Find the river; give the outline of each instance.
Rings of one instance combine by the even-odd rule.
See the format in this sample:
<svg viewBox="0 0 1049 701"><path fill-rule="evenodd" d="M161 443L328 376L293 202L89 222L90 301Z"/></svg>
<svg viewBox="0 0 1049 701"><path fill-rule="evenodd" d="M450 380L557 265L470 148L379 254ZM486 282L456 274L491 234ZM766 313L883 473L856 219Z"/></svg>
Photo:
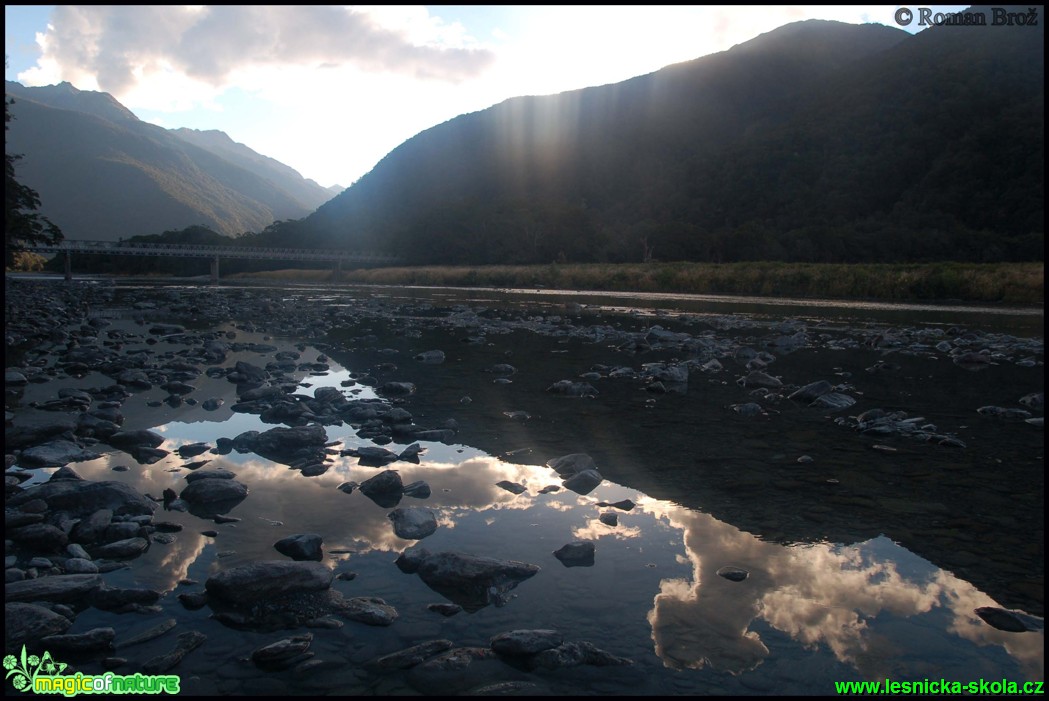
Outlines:
<svg viewBox="0 0 1049 701"><path fill-rule="evenodd" d="M158 386L133 392L120 404L125 428L150 428L162 435L167 456L147 464L101 442L102 457L70 464L86 480L120 480L149 495L183 490L190 460L229 470L251 490L222 523L161 506L155 517L183 528L105 576L107 586L149 588L162 594L152 614L117 614L87 606L68 632L110 626L120 640L169 617L177 623L171 634L118 652L126 675L169 647L177 631L198 630L208 639L172 669L188 694L454 694L474 691L560 695L833 694L836 682L1032 682L1044 679L1044 436L1037 393L1044 392L1043 318L1041 309L513 290L188 284L97 281L78 283L103 294L83 312L96 323L79 341L151 357L151 373L209 334L238 343L220 365L266 365L280 351L297 353L290 376L304 397L329 387L351 399L383 399L407 411L417 427L445 431L443 441L368 433L364 421L328 423L325 470L312 476L252 452L218 449L219 439L274 428L257 414L236 411L238 386L220 374L199 372L183 402ZM305 630L232 626L209 607L189 609L177 599L221 571L259 560L280 560L274 542L301 533L318 533L340 594L381 599L398 613L391 626L348 622L312 629L311 659L283 670L263 670L249 660L254 649ZM483 655L459 669L376 671L374 659L426 641L447 639L456 648L487 648L494 635L525 629L557 630L566 642L585 642L629 664L546 667ZM535 564L539 571L489 603L442 616L431 604L457 603L394 563L411 546ZM114 381L100 372L61 373L65 340L47 345L16 344L16 367L60 370L7 396L15 420L40 420L40 406L61 388L92 390ZM406 483L426 482L430 496L380 503L347 486L391 469ZM589 455L603 481L574 492L546 462L572 453ZM396 506L429 509L436 517L437 530L418 541L397 536L387 514ZM379 445L399 454L416 442L420 459L367 467L353 451ZM1010 610L1022 633L990 625L976 610ZM576 542L593 544L593 559L561 561L554 551ZM104 654L70 660L84 673L99 672ZM822 403L789 395L822 380ZM183 459L177 449L198 442L213 450ZM55 468L36 468L24 488L46 480ZM181 324L184 332L150 334L156 323ZM383 395L390 382L411 384L408 394ZM422 361L428 351L442 351L441 362Z"/></svg>

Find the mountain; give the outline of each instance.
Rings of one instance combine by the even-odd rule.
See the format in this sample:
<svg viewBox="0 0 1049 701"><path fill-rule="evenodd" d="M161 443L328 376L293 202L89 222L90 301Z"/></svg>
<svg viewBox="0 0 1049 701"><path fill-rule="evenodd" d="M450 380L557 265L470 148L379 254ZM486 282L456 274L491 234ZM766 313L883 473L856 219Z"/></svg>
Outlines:
<svg viewBox="0 0 1049 701"><path fill-rule="evenodd" d="M143 122L107 93L78 90L69 83L33 88L7 81L6 96L14 99L5 146L8 152L23 154L17 165L18 180L39 193L42 205L39 211L62 229L67 239L113 240L201 224L228 237L261 230L277 220L301 218L332 197L331 192L285 165L257 153L217 131L169 130Z"/></svg>
<svg viewBox="0 0 1049 701"><path fill-rule="evenodd" d="M442 123L404 142L356 183L300 222L274 225L264 233L277 243L292 229L297 241L323 246L387 250L417 263L548 263L552 261L704 260L893 261L948 259L981 260L1041 260L1044 248L1044 36L1039 26L940 26L913 35L887 26L807 21L787 25L728 50L618 83L548 96L520 97Z"/></svg>

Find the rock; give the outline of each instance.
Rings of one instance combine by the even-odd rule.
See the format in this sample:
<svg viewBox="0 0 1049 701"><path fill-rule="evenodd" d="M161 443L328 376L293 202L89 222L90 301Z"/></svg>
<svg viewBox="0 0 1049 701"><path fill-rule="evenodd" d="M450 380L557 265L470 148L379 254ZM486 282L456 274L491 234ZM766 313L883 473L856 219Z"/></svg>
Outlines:
<svg viewBox="0 0 1049 701"><path fill-rule="evenodd" d="M847 408L855 404L855 399L842 393L834 392L829 392L818 397L810 403L810 406L824 408L837 411Z"/></svg>
<svg viewBox="0 0 1049 701"><path fill-rule="evenodd" d="M588 383L569 380L560 380L547 387L546 391L553 394L557 394L570 397L595 397L599 394L598 390Z"/></svg>
<svg viewBox="0 0 1049 701"><path fill-rule="evenodd" d="M556 630L540 629L532 630L515 630L499 634L493 637L490 644L493 651L502 655L515 656L522 656L533 655L548 649L556 648L563 643L563 636Z"/></svg>
<svg viewBox="0 0 1049 701"><path fill-rule="evenodd" d="M208 594L231 604L246 607L290 594L328 590L334 575L331 569L319 563L280 560L256 562L231 568L209 578L204 585Z"/></svg>
<svg viewBox="0 0 1049 701"><path fill-rule="evenodd" d="M537 667L548 669L558 669L582 665L607 666L621 666L634 664L631 660L613 655L596 647L588 642L570 643L562 644L556 648L545 650L533 656L533 664Z"/></svg>
<svg viewBox="0 0 1049 701"><path fill-rule="evenodd" d="M632 500L626 499L616 502L598 502L596 505L600 507L612 507L627 511L632 510L636 505Z"/></svg>
<svg viewBox="0 0 1049 701"><path fill-rule="evenodd" d="M67 512L71 518L81 518L101 509L107 509L118 515L151 515L156 507L155 503L122 482L108 481L99 482L72 480L59 480L45 483L31 487L9 499L7 503L8 507L16 507L23 503L36 499L42 499L46 503L49 510Z"/></svg>
<svg viewBox="0 0 1049 701"><path fill-rule="evenodd" d="M388 508L396 505L400 500L403 490L403 485L399 473L394 470L386 470L362 482L359 490L378 505Z"/></svg>
<svg viewBox="0 0 1049 701"><path fill-rule="evenodd" d="M427 537L436 531L437 525L436 518L433 512L427 509L419 508L399 508L389 513L388 517L393 523L395 533L399 538L417 540Z"/></svg>
<svg viewBox="0 0 1049 701"><path fill-rule="evenodd" d="M560 476L565 477L587 470L596 469L596 466L592 458L586 454L579 453L566 455L547 461L546 465L556 471Z"/></svg>
<svg viewBox="0 0 1049 701"><path fill-rule="evenodd" d="M1041 630L1042 626L1040 622L1032 620L1028 615L996 607L978 607L973 611L986 623L995 629L1007 632L1024 632Z"/></svg>
<svg viewBox="0 0 1049 701"><path fill-rule="evenodd" d="M150 430L133 430L131 431L118 431L107 438L107 442L114 447L122 449L134 448L143 446L156 448L164 442L164 437L160 434Z"/></svg>
<svg viewBox="0 0 1049 701"><path fill-rule="evenodd" d="M40 645L49 652L55 652L71 654L81 654L112 650L115 633L115 629L106 627L92 629L83 633L75 634L56 634L45 637L40 640Z"/></svg>
<svg viewBox="0 0 1049 701"><path fill-rule="evenodd" d="M211 469L192 472L185 477L186 482L191 483L203 479L232 479L236 477L236 474L228 470L222 469Z"/></svg>
<svg viewBox="0 0 1049 701"><path fill-rule="evenodd" d="M282 668L288 665L290 661L297 659L309 649L314 634L308 632L304 634L282 639L275 642L258 648L253 651L251 657L253 662L261 668Z"/></svg>
<svg viewBox="0 0 1049 701"><path fill-rule="evenodd" d="M523 562L484 557L449 551L431 554L424 549L418 548L405 551L397 561L398 567L407 572L415 572L431 588L469 612L474 612L491 604L501 607L510 601L509 592L519 584L539 572L540 566Z"/></svg>
<svg viewBox="0 0 1049 701"><path fill-rule="evenodd" d="M374 597L356 597L337 603L335 608L339 615L354 621L374 626L388 626L393 624L398 617L397 611L382 599Z"/></svg>
<svg viewBox="0 0 1049 701"><path fill-rule="evenodd" d="M414 689L423 693L441 696L453 696L472 688L504 680L511 671L491 649L476 647L460 647L443 652L411 668L408 673L408 681Z"/></svg>
<svg viewBox="0 0 1049 701"><path fill-rule="evenodd" d="M773 377L762 371L753 371L738 381L739 384L745 387L754 387L777 388L784 386L782 381L777 378Z"/></svg>
<svg viewBox="0 0 1049 701"><path fill-rule="evenodd" d="M5 602L23 602L46 601L58 603L78 603L85 599L90 593L102 586L102 577L97 574L77 574L73 575L56 575L8 583L5 588Z"/></svg>
<svg viewBox="0 0 1049 701"><path fill-rule="evenodd" d="M428 498L431 494L431 488L425 481L416 481L403 487L403 495L420 499Z"/></svg>
<svg viewBox="0 0 1049 701"><path fill-rule="evenodd" d="M599 520L603 523L609 526L614 527L618 526L618 515L614 512L604 512L599 515Z"/></svg>
<svg viewBox="0 0 1049 701"><path fill-rule="evenodd" d="M210 446L206 443L199 442L180 446L177 450L178 455L183 458L194 457L210 450Z"/></svg>
<svg viewBox="0 0 1049 701"><path fill-rule="evenodd" d="M48 636L65 633L73 623L69 619L45 607L28 603L8 602L5 606L4 626L5 630L5 651L21 650L22 644L31 649L36 648L40 640Z"/></svg>
<svg viewBox="0 0 1049 701"><path fill-rule="evenodd" d="M575 474L571 476L563 481L563 486L567 489L583 495L587 494L601 484L603 478L597 470L593 469L589 469Z"/></svg>
<svg viewBox="0 0 1049 701"><path fill-rule="evenodd" d="M439 350L431 350L422 352L414 356L414 359L420 362L431 364L436 364L443 363L445 359L445 355L443 351Z"/></svg>
<svg viewBox="0 0 1049 701"><path fill-rule="evenodd" d="M499 487L514 494L520 494L528 490L525 487L519 483L503 480L495 484Z"/></svg>
<svg viewBox="0 0 1049 701"><path fill-rule="evenodd" d="M821 380L808 384L788 395L788 399L810 403L819 397L832 391L833 387L830 383L824 380Z"/></svg>
<svg viewBox="0 0 1049 701"><path fill-rule="evenodd" d="M404 396L414 394L416 390L415 384L408 382L394 382L390 381L383 384L378 390L380 394L387 396Z"/></svg>
<svg viewBox="0 0 1049 701"><path fill-rule="evenodd" d="M198 479L190 482L178 497L190 504L209 504L218 502L241 501L248 495L249 491L245 485L234 479L214 478L210 479ZM194 473L190 476L199 475L203 473Z"/></svg>
<svg viewBox="0 0 1049 701"><path fill-rule="evenodd" d="M125 559L137 557L147 550L149 546L149 541L141 537L134 537L94 547L90 552L95 559L103 558L108 559Z"/></svg>
<svg viewBox="0 0 1049 701"><path fill-rule="evenodd" d="M749 577L749 572L746 570L738 567L730 566L725 566L717 570L716 574L724 578L734 582L741 582Z"/></svg>
<svg viewBox="0 0 1049 701"><path fill-rule="evenodd" d="M7 537L16 542L42 552L62 552L67 545L68 537L65 532L55 526L43 523L34 523L11 530L6 533Z"/></svg>
<svg viewBox="0 0 1049 701"><path fill-rule="evenodd" d="M72 441L66 440L54 440L49 442L23 450L19 457L19 463L27 467L45 467L64 466L71 462L79 462L97 459L101 457L101 453L89 450Z"/></svg>
<svg viewBox="0 0 1049 701"><path fill-rule="evenodd" d="M154 657L146 661L142 666L143 673L151 675L162 674L174 668L182 660L184 656L204 643L207 639L206 635L197 631L187 631L178 636L176 647L168 653ZM170 689L169 693L176 693Z"/></svg>
<svg viewBox="0 0 1049 701"><path fill-rule="evenodd" d="M594 565L595 551L595 547L593 542L585 541L577 541L565 545L553 553L562 563L566 567L575 567L579 566L588 567Z"/></svg>
<svg viewBox="0 0 1049 701"><path fill-rule="evenodd" d="M408 669L453 647L452 640L439 639L424 642L399 651L382 656L366 663L364 668L375 671L387 671Z"/></svg>
<svg viewBox="0 0 1049 701"><path fill-rule="evenodd" d="M89 559L79 558L68 558L63 565L64 572L67 574L93 574L98 573L98 566Z"/></svg>
<svg viewBox="0 0 1049 701"><path fill-rule="evenodd" d="M274 548L279 552L297 561L309 560L318 561L323 560L322 543L322 537L314 532L289 536L275 543Z"/></svg>

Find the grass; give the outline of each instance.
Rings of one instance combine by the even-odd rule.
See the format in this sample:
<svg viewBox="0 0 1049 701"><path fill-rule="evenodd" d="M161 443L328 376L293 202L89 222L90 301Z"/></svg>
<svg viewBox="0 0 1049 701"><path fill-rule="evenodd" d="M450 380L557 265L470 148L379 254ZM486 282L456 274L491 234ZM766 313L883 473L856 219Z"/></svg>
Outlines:
<svg viewBox="0 0 1049 701"><path fill-rule="evenodd" d="M430 266L360 269L341 272L339 281L348 284L567 289L605 291L650 292L899 301L950 301L1044 305L1044 263L1004 263L978 264L947 262L920 264L817 264L753 262L723 264L654 262L631 264L560 264L525 266ZM235 279L271 279L302 282L333 282L331 270L282 270L231 275Z"/></svg>

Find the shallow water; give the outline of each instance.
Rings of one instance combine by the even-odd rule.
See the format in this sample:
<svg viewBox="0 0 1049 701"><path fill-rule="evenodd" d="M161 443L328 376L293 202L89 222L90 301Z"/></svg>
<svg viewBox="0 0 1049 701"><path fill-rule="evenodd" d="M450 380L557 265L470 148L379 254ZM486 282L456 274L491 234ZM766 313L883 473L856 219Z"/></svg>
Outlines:
<svg viewBox="0 0 1049 701"><path fill-rule="evenodd" d="M184 525L172 544L155 543L128 568L104 575L110 587L148 587L165 593L157 617L85 609L69 632L112 625L121 640L170 616L179 624L169 635L119 652L130 660L121 673L170 648L178 630L199 630L209 639L175 668L185 693L455 694L500 681L532 681L531 692L567 695L832 694L835 681L1032 681L1044 678L1044 633L997 631L973 613L980 606L999 606L1041 616L1044 561L1043 430L1024 422L980 415L977 407L1019 407L1018 398L1044 387L1039 315L1030 310L783 304L760 300L630 298L565 293L377 288L207 288L119 286L110 309L92 309L118 329L145 335L135 317L166 318L165 310L135 310L134 303L150 299L237 300L265 294L290 309L323 310L330 324L285 337L264 318L224 322L199 302L195 320L171 318L190 327L234 332L237 340L301 348L300 364L327 355L328 371L294 373L304 395L331 386L356 397L376 396L360 377L414 382L418 391L402 401L418 424L437 425L452 417L460 427L452 444L425 442L420 462L365 468L354 457L332 454L328 471L314 478L254 454L206 454L182 461L177 446L273 428L254 415L234 413L235 385L200 375L193 398L224 397L222 408L151 406L167 394L159 389L136 393L122 406L126 428L156 427L172 455L146 466L120 451L73 466L85 479L127 481L146 494L182 489L190 459L232 470L252 491L230 514L242 520L220 525L184 512L158 510L156 518ZM272 544L289 534L322 534L327 565L358 576L332 586L347 596L380 596L400 614L389 628L347 622L341 629L315 629L311 650L325 663L304 674L260 671L248 660L253 649L304 630L239 631L178 603L177 593L200 590L209 576L240 563L279 558ZM541 572L517 586L507 604L444 617L426 608L447 599L392 563L412 542L396 537L384 507L338 486L397 469L405 484L422 479L433 489L428 499L403 498L399 506L423 506L437 513L439 527L421 546L533 563ZM633 661L633 665L529 672L497 661L476 663L463 675L435 680L365 669L369 659L440 637L460 646L487 646L492 636L514 629L550 629ZM655 325L705 340L708 356L721 358L721 372L692 372L685 392L654 393L638 380L608 378L607 369L697 356L683 346L625 350L612 331L643 331ZM766 371L796 386L822 379L841 385L858 403L838 412L756 394L736 381L747 372L730 351L741 346L774 354ZM851 428L845 418L875 407L906 411L965 443L964 449L899 435L871 437ZM539 491L562 482L545 461L569 453L591 454L606 481L588 494ZM992 347L997 363L974 372L951 362L934 344L973 332L973 348ZM545 390L555 381L572 378L603 365L595 398L556 397ZM28 386L16 413L66 387L99 387L112 380L94 375ZM593 566L565 567L552 552L577 539L597 546ZM371 445L346 424L325 427L334 450ZM775 340L803 329L811 341L789 352ZM432 366L412 360L415 353L444 349L446 361ZM274 354L243 351L227 358L264 365ZM731 408L749 400L761 403L763 414L745 417ZM498 362L517 368L506 384L487 371ZM716 574L725 567L743 568L749 575L738 583ZM625 499L637 503L629 512L597 505ZM516 495L496 485L504 479L527 487ZM96 659L77 660L84 673L101 670ZM162 343L147 348L160 356L171 348ZM616 511L615 527L598 519ZM576 332L606 326L607 335Z"/></svg>

